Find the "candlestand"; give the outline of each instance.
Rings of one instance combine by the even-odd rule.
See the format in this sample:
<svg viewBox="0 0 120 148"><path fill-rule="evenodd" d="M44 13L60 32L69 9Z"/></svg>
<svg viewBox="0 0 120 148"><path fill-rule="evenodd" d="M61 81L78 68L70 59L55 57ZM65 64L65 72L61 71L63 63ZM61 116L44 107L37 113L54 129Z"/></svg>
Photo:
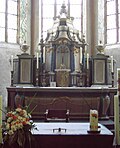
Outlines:
<svg viewBox="0 0 120 148"><path fill-rule="evenodd" d="M45 87L46 85L46 77L45 70L43 70L42 79L42 86Z"/></svg>
<svg viewBox="0 0 120 148"><path fill-rule="evenodd" d="M55 80L55 74L52 70L50 73L49 71L49 83L56 81Z"/></svg>
<svg viewBox="0 0 120 148"><path fill-rule="evenodd" d="M83 71L82 73L83 68L83 64L80 63L80 68L79 81L79 86L82 87L83 85Z"/></svg>
<svg viewBox="0 0 120 148"><path fill-rule="evenodd" d="M112 80L112 87L114 87L114 72L111 72Z"/></svg>
<svg viewBox="0 0 120 148"><path fill-rule="evenodd" d="M77 72L75 71L71 73L72 81L72 85L73 87L77 86Z"/></svg>
<svg viewBox="0 0 120 148"><path fill-rule="evenodd" d="M36 86L39 86L39 69L37 67L36 72Z"/></svg>
<svg viewBox="0 0 120 148"><path fill-rule="evenodd" d="M14 71L12 69L11 74L11 86L13 86L13 75Z"/></svg>
<svg viewBox="0 0 120 148"><path fill-rule="evenodd" d="M86 86L89 87L90 86L89 81L89 69L87 69L86 72Z"/></svg>
<svg viewBox="0 0 120 148"><path fill-rule="evenodd" d="M83 76L81 72L79 75L79 86L82 87L83 85Z"/></svg>

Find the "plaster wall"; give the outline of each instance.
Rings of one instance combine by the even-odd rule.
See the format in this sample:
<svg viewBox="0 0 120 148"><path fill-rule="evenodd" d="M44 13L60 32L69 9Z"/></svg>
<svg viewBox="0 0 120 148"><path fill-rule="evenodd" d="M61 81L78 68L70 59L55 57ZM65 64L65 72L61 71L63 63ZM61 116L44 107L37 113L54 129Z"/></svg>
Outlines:
<svg viewBox="0 0 120 148"><path fill-rule="evenodd" d="M115 85L117 85L117 68L120 68L120 44L116 44L118 45L110 45L105 47L105 54L110 55L108 56L113 56L114 60L114 69L115 81Z"/></svg>
<svg viewBox="0 0 120 148"><path fill-rule="evenodd" d="M2 95L3 99L3 110L5 110L5 108L7 105L7 92L6 87L10 86L11 84L11 68L10 61L9 61L11 57L12 54L14 58L17 57L18 54L21 54L20 45L14 44L12 44L0 43L0 95Z"/></svg>

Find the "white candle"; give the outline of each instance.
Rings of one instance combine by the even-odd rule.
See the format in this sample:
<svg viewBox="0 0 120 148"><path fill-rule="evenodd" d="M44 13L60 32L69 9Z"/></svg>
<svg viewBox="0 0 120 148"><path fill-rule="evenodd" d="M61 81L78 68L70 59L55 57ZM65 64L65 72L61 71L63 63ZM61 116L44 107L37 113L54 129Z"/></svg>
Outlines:
<svg viewBox="0 0 120 148"><path fill-rule="evenodd" d="M90 110L90 130L95 131L99 130L98 129L98 111L96 110Z"/></svg>
<svg viewBox="0 0 120 148"><path fill-rule="evenodd" d="M0 143L2 143L2 96L0 96Z"/></svg>
<svg viewBox="0 0 120 148"><path fill-rule="evenodd" d="M43 54L43 63L45 63L46 59L45 60L46 56L45 49L44 47Z"/></svg>
<svg viewBox="0 0 120 148"><path fill-rule="evenodd" d="M11 71L13 71L13 55L11 55Z"/></svg>
<svg viewBox="0 0 120 148"><path fill-rule="evenodd" d="M89 54L87 52L87 69L89 69Z"/></svg>
<svg viewBox="0 0 120 148"><path fill-rule="evenodd" d="M111 72L115 71L113 69L113 56L111 56Z"/></svg>
<svg viewBox="0 0 120 148"><path fill-rule="evenodd" d="M80 48L80 64L82 64L82 48Z"/></svg>
<svg viewBox="0 0 120 148"><path fill-rule="evenodd" d="M39 67L39 58L38 51L36 57L37 55L37 70Z"/></svg>

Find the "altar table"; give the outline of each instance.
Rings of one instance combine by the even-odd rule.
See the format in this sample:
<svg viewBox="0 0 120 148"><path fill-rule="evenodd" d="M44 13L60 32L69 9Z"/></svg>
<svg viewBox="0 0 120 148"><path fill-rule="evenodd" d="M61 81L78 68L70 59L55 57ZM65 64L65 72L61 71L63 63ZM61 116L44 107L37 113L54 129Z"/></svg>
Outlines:
<svg viewBox="0 0 120 148"><path fill-rule="evenodd" d="M65 109L69 109L70 111L70 120L74 119L76 120L85 119L89 119L89 115L90 109L93 109L98 110L99 114L99 118L102 119L110 116L111 117L114 115L113 102L114 95L116 94L117 90L116 88L96 87L46 87L22 87L18 86L20 87L9 87L7 88L8 96L8 108L14 109L17 105L25 106L29 105L31 111L32 110L33 110L32 114L32 118L35 120L39 120L44 119L44 114L47 108L48 109L60 109L64 110Z"/></svg>
<svg viewBox="0 0 120 148"><path fill-rule="evenodd" d="M100 124L99 123L99 127L100 133L88 133L89 127L89 123L35 123L37 130L33 130L32 132L34 136L36 143L37 141L36 146L39 148L89 148L87 147L94 148L112 148L113 146L113 140L114 138L113 133L104 126Z"/></svg>

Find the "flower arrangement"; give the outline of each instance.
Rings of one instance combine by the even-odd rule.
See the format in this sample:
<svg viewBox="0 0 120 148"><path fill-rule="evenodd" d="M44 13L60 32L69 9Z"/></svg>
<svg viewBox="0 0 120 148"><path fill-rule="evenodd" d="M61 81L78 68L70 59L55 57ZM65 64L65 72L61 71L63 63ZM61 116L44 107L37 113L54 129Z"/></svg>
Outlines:
<svg viewBox="0 0 120 148"><path fill-rule="evenodd" d="M31 144L32 138L31 129L35 127L34 126L32 119L31 121L31 115L32 114L28 113L27 108L26 109L21 107L17 107L15 110L11 111L9 111L6 115L6 119L4 131L4 141L5 145L7 143L8 146L15 147L22 147L24 148L27 142L27 147L30 147L31 148Z"/></svg>

